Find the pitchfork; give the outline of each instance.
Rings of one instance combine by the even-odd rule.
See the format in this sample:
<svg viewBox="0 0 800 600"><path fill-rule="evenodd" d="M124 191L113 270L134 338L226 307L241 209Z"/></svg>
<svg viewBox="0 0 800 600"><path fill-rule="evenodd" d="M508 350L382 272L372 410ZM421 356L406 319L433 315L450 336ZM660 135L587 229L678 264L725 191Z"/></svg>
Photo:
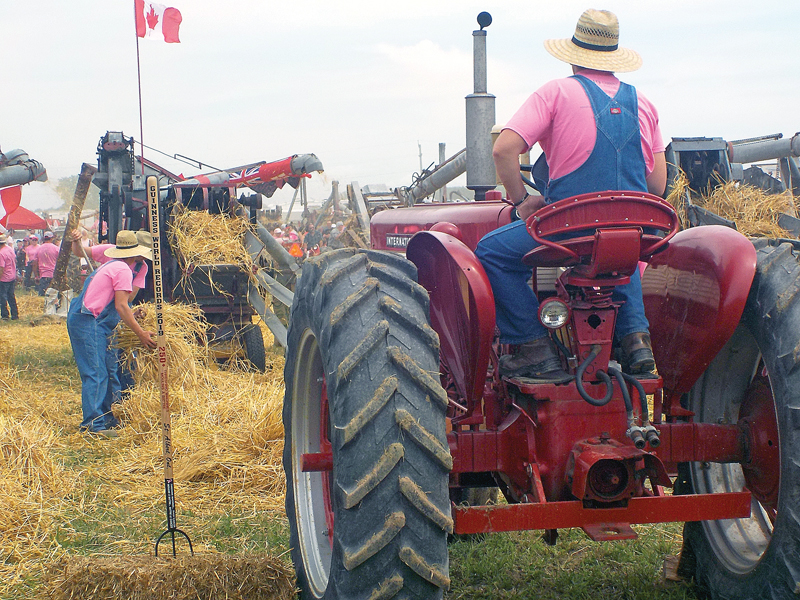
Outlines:
<svg viewBox="0 0 800 600"><path fill-rule="evenodd" d="M167 530L160 535L155 544L155 556L158 556L159 545L166 535L171 535L173 557L176 557L176 534L182 535L188 542L191 554L194 554L191 540L185 532L177 528L174 489L171 417L170 413L166 343L163 325L163 288L160 249L160 224L158 194L158 182L156 177L147 177L147 183L152 239L154 296L155 300L157 331L157 351L159 371L159 381L161 404L161 418L163 442L164 475L167 522Z"/></svg>

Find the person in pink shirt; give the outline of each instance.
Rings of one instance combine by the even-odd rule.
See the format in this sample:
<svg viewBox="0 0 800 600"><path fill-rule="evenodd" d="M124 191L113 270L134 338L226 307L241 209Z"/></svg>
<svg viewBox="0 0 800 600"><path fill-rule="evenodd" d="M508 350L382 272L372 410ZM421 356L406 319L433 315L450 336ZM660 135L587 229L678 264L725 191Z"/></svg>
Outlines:
<svg viewBox="0 0 800 600"><path fill-rule="evenodd" d="M34 275L34 263L39 247L39 238L35 233L28 236L29 245L25 249L26 258L24 288L28 289L34 285L33 277Z"/></svg>
<svg viewBox="0 0 800 600"><path fill-rule="evenodd" d="M113 244L98 244L91 246L83 245L81 235L79 231L75 230L72 235L72 253L79 258L87 258L101 265L111 260L105 253L108 249L115 247ZM131 301L135 298L139 290L144 288L146 276L148 272L148 267L147 263L141 263L139 270L135 273L133 281L133 290L131 296ZM136 232L137 239L140 244L148 248L152 248L152 235L147 231L141 230Z"/></svg>
<svg viewBox="0 0 800 600"><path fill-rule="evenodd" d="M52 280L60 248L55 242L55 234L51 231L47 231L43 234L44 242L39 248L34 260L34 273L38 275L39 284L38 291L40 296L44 296L45 291L49 286Z"/></svg>
<svg viewBox="0 0 800 600"><path fill-rule="evenodd" d="M119 424L111 411L111 404L116 401L114 381L118 381L118 353L111 343L114 330L120 319L134 332L145 347L155 348L154 332L145 331L138 323L129 304L130 296L133 289L133 273L137 264L142 264L145 258L153 259L151 250L138 242L136 234L130 231L120 231L115 246L105 251L105 255L112 259L99 267L87 279L80 295L71 302L67 319L67 327L73 351L81 378L83 419L79 430L111 437L115 436L114 430Z"/></svg>
<svg viewBox="0 0 800 600"><path fill-rule="evenodd" d="M4 234L0 234L0 314L3 320L8 320L10 317L13 321L18 319L18 309L16 301L14 289L17 275L16 266L16 255L13 248L7 244L8 236Z"/></svg>
<svg viewBox="0 0 800 600"><path fill-rule="evenodd" d="M556 58L571 65L573 77L548 82L531 95L498 136L493 151L497 174L505 187L508 200L515 206L519 219L489 233L479 242L476 253L488 276L494 295L501 343L517 346L516 352L499 357L500 373L510 377L527 377L559 383L569 379L547 330L536 317L540 303L528 284L532 271L522 263L522 257L538 245L527 231L525 220L543 205L593 191L626 190L663 195L666 183L666 164L656 108L632 86L619 81L613 72L631 72L641 67L641 58L635 51L619 46L619 22L612 12L589 9L580 16L572 39L545 40L545 49ZM621 303L615 328L615 339L622 352L623 371L645 377L655 367L642 298L639 270L627 284L615 287L614 300ZM528 194L520 175L519 157L538 142L544 152L535 166L533 175L541 196Z"/></svg>

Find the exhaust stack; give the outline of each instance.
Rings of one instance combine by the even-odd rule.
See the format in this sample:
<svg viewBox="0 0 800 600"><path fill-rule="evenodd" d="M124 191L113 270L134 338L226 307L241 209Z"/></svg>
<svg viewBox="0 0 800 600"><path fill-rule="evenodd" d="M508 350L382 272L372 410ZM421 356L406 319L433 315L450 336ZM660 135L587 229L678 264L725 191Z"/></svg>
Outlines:
<svg viewBox="0 0 800 600"><path fill-rule="evenodd" d="M474 72L474 92L466 97L466 112L467 188L475 192L475 200L485 200L486 192L496 187L496 174L492 156L492 144L491 131L495 123L495 96L487 92L486 28L493 22L489 12L481 12L477 18L480 29L473 32Z"/></svg>

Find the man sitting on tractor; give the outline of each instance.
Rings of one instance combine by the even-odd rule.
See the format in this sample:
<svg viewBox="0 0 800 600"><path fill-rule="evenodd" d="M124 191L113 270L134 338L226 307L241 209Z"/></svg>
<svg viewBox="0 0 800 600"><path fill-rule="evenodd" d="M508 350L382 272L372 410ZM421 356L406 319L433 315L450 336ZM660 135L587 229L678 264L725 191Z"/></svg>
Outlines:
<svg viewBox="0 0 800 600"><path fill-rule="evenodd" d="M642 65L638 53L619 46L619 23L614 13L589 9L581 15L572 39L544 41L547 52L572 66L574 76L549 82L531 95L498 136L493 152L496 170L520 219L487 234L479 243L476 252L488 276L495 297L497 322L501 342L518 346L517 352L500 358L501 374L560 382L569 380L545 327L537 319L539 301L527 283L532 270L521 262L522 257L538 245L527 231L525 219L546 204L584 193L612 190L629 190L663 195L666 183L666 164L656 108L633 87L618 80L613 73L634 71ZM655 366L643 304L640 273L637 269L629 283L615 288L614 301L624 301L618 312L615 335L623 352L623 369L632 374L650 373ZM519 173L519 157L537 143L541 145L549 171L544 177L543 197L527 194Z"/></svg>

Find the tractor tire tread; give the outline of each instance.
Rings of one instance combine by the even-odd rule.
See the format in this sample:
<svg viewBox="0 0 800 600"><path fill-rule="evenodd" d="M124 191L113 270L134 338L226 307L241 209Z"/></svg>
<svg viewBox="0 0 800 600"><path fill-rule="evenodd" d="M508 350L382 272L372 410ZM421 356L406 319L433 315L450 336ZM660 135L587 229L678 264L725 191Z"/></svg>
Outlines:
<svg viewBox="0 0 800 600"><path fill-rule="evenodd" d="M292 309L286 370L287 392L283 420L291 419L289 382L298 366L292 356L293 341L310 328L316 337L325 375L334 469L330 494L335 517L330 572L324 599L358 600L406 597L422 600L440 599L448 585L447 533L453 529L448 494L448 472L452 465L445 433L447 397L438 380L438 337L429 325L427 292L416 281L416 266L401 257L379 251L346 249L317 256L304 265ZM302 566L294 547L300 539L290 518L292 552L303 598L317 598L304 589ZM287 514L292 515L294 498L287 492ZM291 459L283 460L290 479Z"/></svg>

